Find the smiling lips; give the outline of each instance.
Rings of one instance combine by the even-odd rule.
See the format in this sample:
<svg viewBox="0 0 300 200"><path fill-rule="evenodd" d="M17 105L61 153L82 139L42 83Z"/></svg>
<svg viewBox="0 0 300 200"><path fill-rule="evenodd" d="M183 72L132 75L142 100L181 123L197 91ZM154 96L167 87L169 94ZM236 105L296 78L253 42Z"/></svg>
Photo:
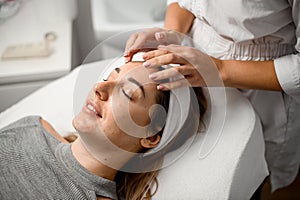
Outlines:
<svg viewBox="0 0 300 200"><path fill-rule="evenodd" d="M97 111L94 105L91 101L88 101L86 105L86 106L88 109L89 110L95 113L95 114L101 118L102 118L101 114L98 112Z"/></svg>
<svg viewBox="0 0 300 200"><path fill-rule="evenodd" d="M94 107L90 104L87 105L87 106L89 109L97 114L97 113Z"/></svg>

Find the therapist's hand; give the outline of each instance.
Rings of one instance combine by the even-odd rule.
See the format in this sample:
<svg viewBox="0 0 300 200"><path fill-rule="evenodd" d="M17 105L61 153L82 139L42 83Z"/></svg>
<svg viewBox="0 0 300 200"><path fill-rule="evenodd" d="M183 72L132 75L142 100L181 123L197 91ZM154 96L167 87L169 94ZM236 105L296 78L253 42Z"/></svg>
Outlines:
<svg viewBox="0 0 300 200"><path fill-rule="evenodd" d="M197 49L190 47L186 46L172 45L167 46L159 46L157 50L150 51L144 54L142 58L146 61L142 65L151 71L158 71L154 69L164 65L173 64L177 64L177 66L160 71L152 73L149 77L154 81L160 83L157 88L157 89L162 90L168 90L184 86L200 87L213 86L223 86L223 82L220 78L219 72L217 66L214 62L219 62L218 60L214 59L203 53ZM176 77L174 81L161 83L160 82L167 79Z"/></svg>
<svg viewBox="0 0 300 200"><path fill-rule="evenodd" d="M182 42L184 36L181 34L175 31L159 28L151 28L147 29L144 29L143 31L132 34L128 40L127 41L125 49L124 56L125 57L127 62L131 61L134 54L140 51L147 51L155 49L160 45L179 44Z"/></svg>

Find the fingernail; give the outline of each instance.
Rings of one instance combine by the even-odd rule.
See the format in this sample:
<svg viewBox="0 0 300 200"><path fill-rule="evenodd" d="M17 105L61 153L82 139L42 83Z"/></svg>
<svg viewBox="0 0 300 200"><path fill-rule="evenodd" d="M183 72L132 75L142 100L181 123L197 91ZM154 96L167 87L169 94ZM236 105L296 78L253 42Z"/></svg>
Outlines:
<svg viewBox="0 0 300 200"><path fill-rule="evenodd" d="M158 39L162 39L163 38L163 34L162 34L158 32L156 33L155 34L156 38Z"/></svg>
<svg viewBox="0 0 300 200"><path fill-rule="evenodd" d="M145 60L149 57L145 54L143 54L142 58Z"/></svg>
<svg viewBox="0 0 300 200"><path fill-rule="evenodd" d="M157 77L157 75L155 74L150 74L149 77L149 79L155 80Z"/></svg>
<svg viewBox="0 0 300 200"><path fill-rule="evenodd" d="M158 85L157 88L157 90L163 90L165 87L162 85Z"/></svg>
<svg viewBox="0 0 300 200"><path fill-rule="evenodd" d="M151 66L151 63L147 61L143 63L143 65L146 69L147 68Z"/></svg>

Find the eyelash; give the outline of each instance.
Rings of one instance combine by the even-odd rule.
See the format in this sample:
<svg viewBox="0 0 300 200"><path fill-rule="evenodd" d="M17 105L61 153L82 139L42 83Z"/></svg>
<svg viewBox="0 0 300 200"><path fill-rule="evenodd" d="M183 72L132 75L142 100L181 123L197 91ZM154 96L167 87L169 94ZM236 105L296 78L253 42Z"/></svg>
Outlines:
<svg viewBox="0 0 300 200"><path fill-rule="evenodd" d="M129 100L133 100L132 97L131 97L127 94L123 88L121 88L122 92ZM108 80L103 78L104 83L106 81Z"/></svg>
<svg viewBox="0 0 300 200"><path fill-rule="evenodd" d="M131 97L127 94L123 88L121 89L123 94L130 100L133 100L132 97Z"/></svg>

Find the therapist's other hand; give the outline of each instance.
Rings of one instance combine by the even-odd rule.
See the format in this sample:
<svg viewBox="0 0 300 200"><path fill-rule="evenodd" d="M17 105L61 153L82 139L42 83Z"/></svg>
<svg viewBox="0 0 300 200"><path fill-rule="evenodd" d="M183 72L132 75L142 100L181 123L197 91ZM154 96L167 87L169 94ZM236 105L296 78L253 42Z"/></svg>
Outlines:
<svg viewBox="0 0 300 200"><path fill-rule="evenodd" d="M128 40L127 41L125 49L124 57L125 57L127 62L131 61L134 54L140 51L147 51L155 49L160 45L179 44L182 42L184 35L175 31L159 28L147 28L149 29L144 29L143 31L132 34Z"/></svg>
<svg viewBox="0 0 300 200"><path fill-rule="evenodd" d="M166 46L159 46L157 50L150 51L144 54L143 57L144 61L143 66L150 70L150 72L156 71L149 76L153 81L160 83L156 89L163 90L168 90L180 87L187 86L195 87L218 86L224 86L223 82L220 78L219 72L217 67L214 61L218 61L209 56L194 48L186 46L172 45ZM154 69L164 65L168 65L170 64L177 64L177 66L160 71L154 70ZM159 82L171 78L173 81L161 83Z"/></svg>

